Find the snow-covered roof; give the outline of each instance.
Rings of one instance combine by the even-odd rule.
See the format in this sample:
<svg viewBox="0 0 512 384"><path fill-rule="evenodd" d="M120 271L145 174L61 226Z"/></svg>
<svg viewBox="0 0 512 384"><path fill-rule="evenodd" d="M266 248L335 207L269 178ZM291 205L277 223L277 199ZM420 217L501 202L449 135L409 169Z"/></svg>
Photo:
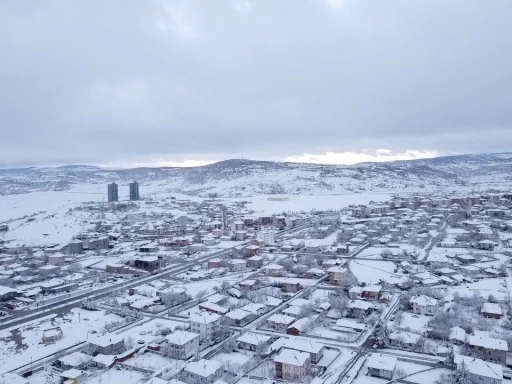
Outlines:
<svg viewBox="0 0 512 384"><path fill-rule="evenodd" d="M496 364L487 362L480 359L468 356L456 355L455 354L454 359L455 364L460 365L464 362L468 371L472 374L476 375L495 379L499 380L503 380L503 369L501 365Z"/></svg>
<svg viewBox="0 0 512 384"><path fill-rule="evenodd" d="M425 295L421 295L417 296L413 296L410 300L411 305L412 304L416 304L419 306L435 306L438 304L438 300L427 296Z"/></svg>
<svg viewBox="0 0 512 384"><path fill-rule="evenodd" d="M58 359L58 361L67 366L76 367L77 367L84 363L89 357L89 356L82 352L77 351Z"/></svg>
<svg viewBox="0 0 512 384"><path fill-rule="evenodd" d="M199 334L189 332L185 331L177 331L175 332L170 334L165 337L168 342L175 345L184 345L197 338L199 338Z"/></svg>
<svg viewBox="0 0 512 384"><path fill-rule="evenodd" d="M274 362L276 362L289 365L300 366L302 367L309 358L311 356L307 353L289 349L283 349L279 355L274 357Z"/></svg>
<svg viewBox="0 0 512 384"><path fill-rule="evenodd" d="M397 362L397 358L390 356L375 353L371 354L367 361L368 368L371 368L381 370L389 371L393 372L395 368Z"/></svg>
<svg viewBox="0 0 512 384"><path fill-rule="evenodd" d="M217 370L221 368L222 364L218 361L202 359L196 362L191 362L186 366L185 370L196 375L207 378L208 377L215 374Z"/></svg>
<svg viewBox="0 0 512 384"><path fill-rule="evenodd" d="M270 322L281 324L288 325L294 322L295 320L295 318L288 316L279 314L275 314L268 318L269 323Z"/></svg>
<svg viewBox="0 0 512 384"><path fill-rule="evenodd" d="M362 331L367 327L364 323L359 323L356 321L352 319L347 319L343 318L345 319L338 319L336 323L336 327L340 327L354 329Z"/></svg>
<svg viewBox="0 0 512 384"><path fill-rule="evenodd" d="M335 266L328 268L327 272L332 273L346 273L347 271L347 269L342 267Z"/></svg>
<svg viewBox="0 0 512 384"><path fill-rule="evenodd" d="M108 334L93 337L89 339L89 343L100 347L109 347L107 346L118 344L118 343L123 341L125 339L121 336L116 334L110 333L106 333Z"/></svg>
<svg viewBox="0 0 512 384"><path fill-rule="evenodd" d="M111 355L107 355L99 354L94 357L93 362L107 366L108 366L112 365L115 361L116 360L116 356Z"/></svg>
<svg viewBox="0 0 512 384"><path fill-rule="evenodd" d="M319 353L324 347L324 345L317 342L313 340L302 338L294 338L292 339L287 339L284 345L287 348L314 354Z"/></svg>
<svg viewBox="0 0 512 384"><path fill-rule="evenodd" d="M234 309L226 314L225 316L228 318L235 320L242 320L251 315L251 313L240 309Z"/></svg>
<svg viewBox="0 0 512 384"><path fill-rule="evenodd" d="M381 292L382 288L380 285L368 285L364 287L363 286L363 291L366 292L372 292L376 293Z"/></svg>
<svg viewBox="0 0 512 384"><path fill-rule="evenodd" d="M489 337L479 332L475 332L475 335L471 335L468 339L468 343L473 346L484 347L482 348L498 350L508 351L508 345L506 341Z"/></svg>
<svg viewBox="0 0 512 384"><path fill-rule="evenodd" d="M465 330L457 326L451 328L450 331L449 339L452 340L456 340L461 342L465 342L466 340L466 334Z"/></svg>
<svg viewBox="0 0 512 384"><path fill-rule="evenodd" d="M81 377L84 373L83 371L76 369L71 369L61 373L60 377L70 379L77 379Z"/></svg>
<svg viewBox="0 0 512 384"><path fill-rule="evenodd" d="M221 316L220 315L207 312L202 312L198 313L192 312L190 315L190 322L192 322L202 324L209 324L215 322L219 320Z"/></svg>
<svg viewBox="0 0 512 384"><path fill-rule="evenodd" d="M487 302L483 304L481 311L481 313L487 313L501 315L503 314L501 307L497 304L495 303L491 303Z"/></svg>
<svg viewBox="0 0 512 384"><path fill-rule="evenodd" d="M270 336L258 334L250 332L247 332L238 338L237 341L240 342L249 344L254 345L259 345L259 344L268 342L271 338Z"/></svg>

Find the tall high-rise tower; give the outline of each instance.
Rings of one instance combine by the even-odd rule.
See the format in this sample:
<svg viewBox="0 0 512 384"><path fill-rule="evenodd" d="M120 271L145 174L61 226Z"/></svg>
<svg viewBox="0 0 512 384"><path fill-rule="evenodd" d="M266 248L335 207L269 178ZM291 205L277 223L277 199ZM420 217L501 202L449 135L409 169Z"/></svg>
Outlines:
<svg viewBox="0 0 512 384"><path fill-rule="evenodd" d="M108 184L108 201L111 202L118 201L118 185L114 182L110 184Z"/></svg>
<svg viewBox="0 0 512 384"><path fill-rule="evenodd" d="M129 188L130 194L129 193L130 199L131 200L139 200L140 196L139 195L139 185L137 181L133 181L133 182L129 184Z"/></svg>

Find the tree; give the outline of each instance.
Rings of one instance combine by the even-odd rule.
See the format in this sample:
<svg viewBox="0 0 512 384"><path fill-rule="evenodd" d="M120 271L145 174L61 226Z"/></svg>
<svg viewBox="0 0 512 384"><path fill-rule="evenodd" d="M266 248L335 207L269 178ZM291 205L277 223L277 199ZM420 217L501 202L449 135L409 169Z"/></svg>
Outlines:
<svg viewBox="0 0 512 384"><path fill-rule="evenodd" d="M464 360L463 360L455 372L455 382L458 384L474 384L466 364L465 364Z"/></svg>

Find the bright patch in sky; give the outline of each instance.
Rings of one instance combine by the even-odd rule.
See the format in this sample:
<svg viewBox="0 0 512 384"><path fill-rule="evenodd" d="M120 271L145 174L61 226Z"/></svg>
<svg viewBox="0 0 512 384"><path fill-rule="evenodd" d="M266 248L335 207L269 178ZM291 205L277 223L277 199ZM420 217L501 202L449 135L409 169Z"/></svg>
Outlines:
<svg viewBox="0 0 512 384"><path fill-rule="evenodd" d="M338 153L332 152L328 152L324 154L317 155L313 154L306 154L299 156L290 156L285 158L285 161L290 162L316 163L321 164L347 164L347 165L365 162L379 162L403 160L411 160L425 158L432 158L440 155L437 151L425 150L408 150L404 152L396 152L386 149L378 149L374 151L356 152L342 152Z"/></svg>

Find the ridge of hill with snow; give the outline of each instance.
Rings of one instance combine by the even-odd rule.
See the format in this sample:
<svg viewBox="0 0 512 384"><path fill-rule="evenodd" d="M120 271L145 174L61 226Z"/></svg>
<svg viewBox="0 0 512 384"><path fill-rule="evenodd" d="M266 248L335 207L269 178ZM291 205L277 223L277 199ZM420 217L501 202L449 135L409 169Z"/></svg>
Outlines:
<svg viewBox="0 0 512 384"><path fill-rule="evenodd" d="M27 193L38 191L64 191L81 184L105 184L113 181L122 184L136 179L141 184L158 182L161 188L171 191L195 195L205 195L209 193L217 193L222 196L237 196L257 194L328 194L367 191L400 191L408 189L435 188L464 186L485 187L504 184L512 182L512 153L461 155L418 160L372 163L363 163L349 166L343 165L326 165L245 160L227 160L205 166L186 168L141 168L109 170L94 166L76 165L48 168L35 167L0 170L0 195Z"/></svg>

